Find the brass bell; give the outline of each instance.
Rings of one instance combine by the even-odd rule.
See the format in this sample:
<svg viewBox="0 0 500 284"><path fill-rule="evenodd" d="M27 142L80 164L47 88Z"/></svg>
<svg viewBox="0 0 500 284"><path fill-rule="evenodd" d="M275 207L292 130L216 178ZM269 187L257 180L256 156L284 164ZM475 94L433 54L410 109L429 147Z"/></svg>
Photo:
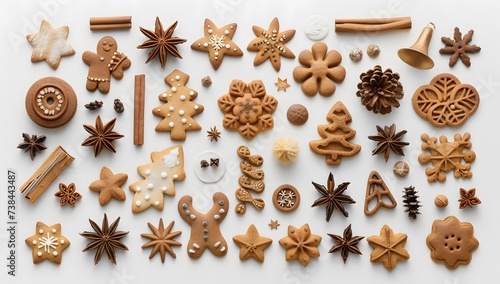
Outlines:
<svg viewBox="0 0 500 284"><path fill-rule="evenodd" d="M410 65L418 69L426 70L433 68L434 64L433 60L428 56L428 49L429 43L432 37L433 30L435 29L435 26L431 21L422 31L419 37L415 43L411 47L407 48L403 48L399 49L398 54L401 60Z"/></svg>

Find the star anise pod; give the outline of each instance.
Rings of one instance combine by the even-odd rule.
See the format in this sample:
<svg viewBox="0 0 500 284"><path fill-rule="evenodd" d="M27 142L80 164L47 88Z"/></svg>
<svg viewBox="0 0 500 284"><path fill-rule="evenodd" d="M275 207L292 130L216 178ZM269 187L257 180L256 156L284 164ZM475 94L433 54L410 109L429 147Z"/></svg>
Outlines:
<svg viewBox="0 0 500 284"><path fill-rule="evenodd" d="M343 203L352 204L357 203L349 196L344 194L344 192L347 188L350 183L348 182L341 183L335 190L334 188L335 186L333 174L330 172L327 182L327 188L323 185L312 182L315 188L322 196L315 201L311 207L315 207L321 205L326 204L326 221L329 222L333 212L336 209L340 211L346 217L348 217L348 213L345 209Z"/></svg>
<svg viewBox="0 0 500 284"><path fill-rule="evenodd" d="M403 147L409 145L409 143L401 141L402 137L408 132L405 130L396 133L396 125L392 124L390 127L386 126L383 128L377 125L376 127L379 135L368 136L369 139L378 142L376 148L372 151L372 155L384 153L385 161L387 162L391 150L396 154L404 156Z"/></svg>
<svg viewBox="0 0 500 284"><path fill-rule="evenodd" d="M470 30L462 39L462 34L457 26L454 30L454 38L452 39L448 37L442 37L441 39L445 46L445 47L440 49L439 52L441 54L451 54L449 62L449 66L452 67L457 63L459 58L461 59L464 64L468 67L471 65L470 58L467 53L475 53L480 51L482 49L478 46L474 45L468 45L472 38L474 31Z"/></svg>
<svg viewBox="0 0 500 284"><path fill-rule="evenodd" d="M212 129L211 127L209 131L207 131L207 137L209 137L211 142L214 140L217 142L218 142L218 139L221 138L221 133L217 128L215 125Z"/></svg>
<svg viewBox="0 0 500 284"><path fill-rule="evenodd" d="M108 227L108 221L106 213L104 216L101 229L93 220L89 219L89 223L90 223L95 232L91 232L85 231L82 233L80 235L92 241L83 249L83 252L96 249L96 253L94 259L94 264L97 264L100 260L105 251L111 263L116 264L116 260L115 249L119 249L128 250L128 247L122 243L121 239L130 232L120 231L116 231L120 220L120 216Z"/></svg>
<svg viewBox="0 0 500 284"><path fill-rule="evenodd" d="M114 127L116 122L116 118L103 125L101 118L98 115L95 123L95 127L88 125L83 125L84 129L91 134L86 140L82 142L81 146L93 146L94 148L95 158L99 155L103 147L115 153L116 151L113 141L124 137L123 135L116 132L112 131Z"/></svg>
<svg viewBox="0 0 500 284"><path fill-rule="evenodd" d="M460 197L462 197L458 200L460 203L458 208L462 209L466 207L471 207L471 208L476 205L481 204L481 200L477 197L475 195L476 190L477 189L473 188L469 190L465 190L464 188L460 188Z"/></svg>
<svg viewBox="0 0 500 284"><path fill-rule="evenodd" d="M30 135L26 133L23 133L22 136L25 142L18 144L17 148L24 149L27 153L29 150L31 159L33 161L36 156L37 152L41 152L41 151L46 149L47 147L43 144L44 140L45 142L46 136L42 135L38 136L33 134L30 138Z"/></svg>
<svg viewBox="0 0 500 284"><path fill-rule="evenodd" d="M349 252L360 255L362 254L357 245L365 237L359 236L352 236L351 224L350 223L343 233L343 237L338 235L332 234L327 233L327 235L331 237L337 244L330 249L328 253L340 252L345 264L348 257Z"/></svg>
<svg viewBox="0 0 500 284"><path fill-rule="evenodd" d="M167 55L169 52L172 56L183 59L176 46L177 45L186 42L186 40L178 37L171 37L177 25L177 21L165 30L163 30L163 26L158 17L156 17L155 26L155 31L148 30L140 27L140 31L149 39L137 47L138 49L152 48L148 56L146 63L150 62L153 58L159 55L159 59L162 67L164 70L166 65L167 59Z"/></svg>
<svg viewBox="0 0 500 284"><path fill-rule="evenodd" d="M77 200L82 198L82 196L80 193L76 192L76 187L74 183L72 183L67 186L65 184L61 183L59 185L59 191L54 194L54 196L60 198L60 205L63 206L67 204L68 202L71 206L75 207L76 203Z"/></svg>
<svg viewBox="0 0 500 284"><path fill-rule="evenodd" d="M170 254L174 258L176 258L176 253L172 250L172 246L181 246L182 244L174 239L182 233L179 231L171 232L173 225L174 227L175 222L173 220L165 229L162 217L160 219L158 228L154 227L151 223L147 223L153 234L142 234L140 236L151 240L145 244L140 248L146 248L153 247L149 257L150 260L159 251L162 263L164 263L165 259L166 252Z"/></svg>

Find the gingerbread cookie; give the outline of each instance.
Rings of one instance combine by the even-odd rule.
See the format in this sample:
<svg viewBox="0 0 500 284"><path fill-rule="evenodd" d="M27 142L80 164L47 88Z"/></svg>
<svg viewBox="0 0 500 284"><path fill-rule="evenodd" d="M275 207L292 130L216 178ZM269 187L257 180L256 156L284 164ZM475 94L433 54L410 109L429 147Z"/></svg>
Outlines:
<svg viewBox="0 0 500 284"><path fill-rule="evenodd" d="M367 238L369 245L373 247L373 251L370 255L370 261L373 263L378 262L382 262L387 269L391 271L395 268L398 260L403 261L407 260L411 257L408 252L404 247L407 240L407 235L403 233L394 234L393 230L387 225L384 225L380 231L380 235L374 235Z"/></svg>
<svg viewBox="0 0 500 284"><path fill-rule="evenodd" d="M64 125L71 120L76 112L77 106L77 97L72 87L65 81L56 77L45 77L34 82L27 92L25 100L25 105L27 114L34 122L43 127L54 128Z"/></svg>
<svg viewBox="0 0 500 284"><path fill-rule="evenodd" d="M131 62L125 54L118 52L118 48L116 40L110 36L106 36L99 41L96 48L97 54L89 51L85 51L82 56L82 60L89 66L89 71L87 77L86 89L91 92L94 92L97 88L102 94L107 94L110 89L110 82L111 76L118 80L123 79L123 71L127 69L131 66Z"/></svg>
<svg viewBox="0 0 500 284"><path fill-rule="evenodd" d="M278 102L274 97L267 94L264 84L261 80L255 80L247 84L240 80L233 80L230 85L229 92L218 99L218 104L220 109L224 114L223 125L226 129L239 132L242 137L248 140L252 139L261 132L269 130L274 127L274 121L272 115L277 108Z"/></svg>
<svg viewBox="0 0 500 284"><path fill-rule="evenodd" d="M220 231L219 225L227 215L229 204L227 196L221 192L216 192L213 196L214 205L212 207L207 213L203 214L197 211L192 204L192 197L188 195L182 197L178 203L178 210L183 220L191 226L191 236L187 248L188 256L195 259L199 258L203 253L206 248L216 256L221 257L227 253L227 243Z"/></svg>
<svg viewBox="0 0 500 284"><path fill-rule="evenodd" d="M293 186L289 184L284 184L275 189L272 197L273 201L273 206L280 211L287 213L287 212L291 212L297 209L300 204L300 194L298 190Z"/></svg>
<svg viewBox="0 0 500 284"><path fill-rule="evenodd" d="M279 72L281 65L281 56L292 59L296 57L291 50L289 50L285 44L293 38L295 34L295 30L287 30L283 32L279 32L279 21L276 16L271 22L267 30L257 26L252 27L254 33L257 37L249 43L246 50L258 52L254 60L254 67L261 64L268 59L270 59L272 65L275 70Z"/></svg>
<svg viewBox="0 0 500 284"><path fill-rule="evenodd" d="M412 104L415 111L420 117L427 120L433 125L437 127L443 127L447 125L453 127L458 127L465 123L470 116L475 113L479 105L480 99L478 91L472 85L466 84L462 84L456 76L448 73L443 73L434 77L428 85L423 85L416 90L412 98Z"/></svg>
<svg viewBox="0 0 500 284"><path fill-rule="evenodd" d="M243 52L232 40L237 27L237 23L231 23L220 28L218 28L210 19L205 19L204 26L204 36L196 41L191 46L192 49L205 52L209 52L208 53L211 64L215 71L219 68L225 55L232 56L243 56Z"/></svg>
<svg viewBox="0 0 500 284"><path fill-rule="evenodd" d="M241 261L253 258L262 264L264 261L264 250L270 246L272 242L272 239L259 235L258 231L254 224L251 224L248 229L245 235L237 235L233 237L233 241L240 247L239 257Z"/></svg>
<svg viewBox="0 0 500 284"><path fill-rule="evenodd" d="M291 124L296 126L300 126L306 123L308 119L309 115L308 111L306 107L300 104L293 104L288 108L287 113L287 119Z"/></svg>
<svg viewBox="0 0 500 284"><path fill-rule="evenodd" d="M478 46L469 44L472 39L473 33L474 35L474 30L470 30L463 38L459 28L455 26L454 31L453 41L450 37L442 37L441 39L445 46L439 50L439 54L451 54L449 62L449 66L452 67L457 63L459 58L467 67L470 67L471 63L468 53L475 53L480 51L482 49Z"/></svg>
<svg viewBox="0 0 500 284"><path fill-rule="evenodd" d="M366 216L371 216L375 214L381 207L392 209L396 207L397 203L394 197L384 181L380 175L377 171L372 171L368 178L365 197L364 212ZM371 201L375 200L376 204L374 208L369 209ZM388 200L391 203L387 203Z"/></svg>
<svg viewBox="0 0 500 284"><path fill-rule="evenodd" d="M26 37L29 42L33 47L33 51L31 57L31 62L35 63L44 60L48 63L51 68L56 69L58 68L62 56L75 55L75 50L66 42L69 31L69 26L64 26L56 28L53 28L51 24L45 20L41 21L39 32L34 34L28 34Z"/></svg>
<svg viewBox="0 0 500 284"><path fill-rule="evenodd" d="M305 267L310 263L311 258L318 258L320 254L318 247L322 239L322 237L318 235L312 234L309 226L307 223L302 226L303 227L297 228L293 226L288 226L288 235L279 240L279 244L286 249L286 261L290 261L297 260Z"/></svg>
<svg viewBox="0 0 500 284"><path fill-rule="evenodd" d="M105 205L113 198L123 202L126 198L125 191L120 187L124 185L128 178L128 175L123 173L114 174L108 167L103 167L100 172L100 179L93 182L88 186L91 191L99 193L99 202L101 206Z"/></svg>
<svg viewBox="0 0 500 284"><path fill-rule="evenodd" d="M431 233L426 237L426 242L431 251L431 258L436 262L443 262L448 269L452 270L456 269L459 265L466 265L472 260L472 252L479 246L479 242L474 236L474 229L471 223L459 221L455 216L449 216L442 220L434 220Z"/></svg>
<svg viewBox="0 0 500 284"><path fill-rule="evenodd" d="M342 157L350 157L358 153L361 149L360 145L348 142L348 140L354 138L356 131L347 125L347 123L351 122L352 118L349 112L342 102L339 101L330 109L326 117L327 120L331 122L331 124L319 125L317 129L319 134L323 139L310 141L309 145L311 150L317 154L324 155L326 156L326 163L330 165L337 165L341 163Z"/></svg>
<svg viewBox="0 0 500 284"><path fill-rule="evenodd" d="M421 138L424 142L421 147L423 151L428 151L431 153L422 153L417 157L420 164L432 163L433 167L426 168L425 172L428 177L428 182L443 182L447 179L445 173L452 170L455 178L461 177L462 179L471 178L473 174L470 170L471 168L471 163L475 160L476 156L475 152L471 150L466 150L471 148L472 144L469 140L471 136L467 131L463 136L455 133L453 142L449 142L446 136L441 136L438 144L438 139L435 137L430 137L426 134L422 134ZM463 159L465 163L461 163Z"/></svg>
<svg viewBox="0 0 500 284"><path fill-rule="evenodd" d="M60 264L62 260L62 252L70 245L70 241L68 239L61 235L61 224L55 224L51 226L48 226L41 222L37 222L36 227L36 233L30 237L25 240L26 244L32 248L33 263L37 264L47 259L53 263Z"/></svg>
<svg viewBox="0 0 500 284"><path fill-rule="evenodd" d="M346 71L344 67L340 66L342 59L342 57L338 51L334 50L328 51L328 48L326 44L322 42L317 42L312 46L311 51L305 50L300 53L298 60L303 66L296 67L293 71L293 77L296 82L302 82L301 88L304 94L308 96L313 96L318 93L323 96L330 96L335 92L336 88L335 83L341 83L345 79Z"/></svg>
<svg viewBox="0 0 500 284"><path fill-rule="evenodd" d="M251 155L250 150L247 146L241 145L237 149L237 154L242 160L240 163L240 169L243 174L238 180L241 187L235 191L235 195L239 202L235 208L235 212L241 215L246 212L247 204L248 203L252 204L257 210L263 210L265 206L264 200L260 198L254 198L248 190L260 193L264 190L265 186L263 181L264 177L264 171L258 167L262 166L263 162L262 156L258 155Z"/></svg>
<svg viewBox="0 0 500 284"><path fill-rule="evenodd" d="M159 132L170 132L170 139L184 141L186 138L186 131L201 130L202 128L192 117L201 113L204 109L203 105L194 103L191 101L196 98L198 93L196 91L185 86L188 81L190 76L176 69L166 77L164 80L167 85L172 87L158 96L161 101L165 103L161 106L157 107L152 110L153 114L165 118L156 126L155 130Z"/></svg>
<svg viewBox="0 0 500 284"><path fill-rule="evenodd" d="M144 179L136 182L130 185L129 189L135 193L133 198L132 213L139 213L152 206L159 210L163 210L164 202L163 195L175 196L175 190L174 181L181 181L185 179L186 175L184 169L184 158L182 146L172 146L160 152L152 152L151 157L152 163L137 167L138 172Z"/></svg>

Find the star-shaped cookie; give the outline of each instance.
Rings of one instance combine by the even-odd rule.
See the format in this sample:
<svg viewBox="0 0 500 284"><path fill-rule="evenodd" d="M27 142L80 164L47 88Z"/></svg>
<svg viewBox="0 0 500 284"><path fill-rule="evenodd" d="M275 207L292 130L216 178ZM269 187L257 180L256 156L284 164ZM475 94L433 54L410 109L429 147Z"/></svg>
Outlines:
<svg viewBox="0 0 500 284"><path fill-rule="evenodd" d="M61 263L63 250L67 248L70 244L70 241L61 235L61 224L56 224L49 226L41 222L37 222L36 227L36 233L25 240L26 244L32 248L33 263L37 264L47 259L54 263L59 264Z"/></svg>
<svg viewBox="0 0 500 284"><path fill-rule="evenodd" d="M204 26L204 37L197 40L191 45L192 49L205 52L208 52L210 61L214 70L217 70L220 66L225 55L232 56L242 56L243 52L232 40L237 27L237 23L231 23L220 28L218 28L210 19L205 19Z"/></svg>
<svg viewBox="0 0 500 284"><path fill-rule="evenodd" d="M29 42L33 47L33 51L31 56L31 60L33 63L45 60L53 69L57 69L59 65L61 57L64 56L75 55L75 50L66 42L69 31L69 26L62 26L54 29L51 24L45 20L42 20L39 31L38 33L28 34L26 37Z"/></svg>
<svg viewBox="0 0 500 284"><path fill-rule="evenodd" d="M105 205L113 198L123 202L126 198L125 191L120 187L124 185L128 178L128 175L122 173L114 174L108 167L102 167L100 174L100 179L93 182L88 186L91 191L99 193L99 202L101 206Z"/></svg>
<svg viewBox="0 0 500 284"><path fill-rule="evenodd" d="M407 235L402 233L394 234L393 230L387 225L384 225L381 230L379 236L375 235L367 238L368 244L374 248L370 256L370 260L372 263L377 262L383 262L384 266L391 272L396 266L398 260L404 261L410 258L408 251L404 247L407 239Z"/></svg>
<svg viewBox="0 0 500 284"><path fill-rule="evenodd" d="M240 247L240 251L239 256L240 260L246 260L252 257L259 262L264 263L264 250L270 246L272 242L272 239L266 237L260 236L257 229L252 223L248 228L245 235L237 235L233 237L233 241Z"/></svg>

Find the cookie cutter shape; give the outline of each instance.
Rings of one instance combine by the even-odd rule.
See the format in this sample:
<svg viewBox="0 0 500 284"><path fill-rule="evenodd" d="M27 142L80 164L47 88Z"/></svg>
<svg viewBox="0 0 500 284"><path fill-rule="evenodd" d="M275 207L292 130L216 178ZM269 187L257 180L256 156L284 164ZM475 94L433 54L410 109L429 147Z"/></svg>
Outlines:
<svg viewBox="0 0 500 284"><path fill-rule="evenodd" d="M443 127L447 125L453 127L458 127L465 123L470 116L476 112L480 102L479 92L471 85L461 83L458 78L451 74L447 73L443 73L434 77L428 85L423 85L416 90L412 98L412 105L417 114L422 118L427 120L433 125L437 127Z"/></svg>
<svg viewBox="0 0 500 284"><path fill-rule="evenodd" d="M269 130L274 127L274 120L272 116L276 109L279 101L274 97L267 94L264 84L261 80L255 80L247 84L240 80L233 80L230 85L228 93L220 97L217 102L220 109L224 114L223 125L227 130L238 131L243 138L250 140L257 136L260 132Z"/></svg>
<svg viewBox="0 0 500 284"><path fill-rule="evenodd" d="M340 65L342 58L341 54L335 50L328 51L328 48L326 44L322 42L318 42L312 45L311 51L305 50L300 53L298 60L303 66L294 67L293 74L294 80L299 83L302 82L301 88L304 94L308 96L313 96L317 93L323 96L330 96L335 92L336 88L335 83L341 83L345 79L346 71L344 67Z"/></svg>
<svg viewBox="0 0 500 284"><path fill-rule="evenodd" d="M288 235L280 239L279 243L282 247L286 249L286 253L285 257L286 261L290 261L297 260L305 267L307 266L312 258L318 258L320 254L318 247L323 237L312 233L308 224L307 223L299 228L292 226L288 226Z"/></svg>
<svg viewBox="0 0 500 284"><path fill-rule="evenodd" d="M205 167L201 167L199 163L194 163L194 171L196 175L202 182L207 183L215 183L219 181L225 175L226 171L226 165L225 161L221 155L213 151L206 151L199 154L195 159L197 161L201 161L205 160L209 165ZM218 166L211 166L208 163L212 159L218 159L219 163Z"/></svg>
<svg viewBox="0 0 500 284"><path fill-rule="evenodd" d="M326 117L327 120L331 122L331 124L320 125L317 127L319 135L324 139L318 140L314 140L309 142L310 149L315 153L326 156L326 163L330 165L340 165L342 157L350 157L358 153L361 149L360 145L348 142L348 140L354 138L356 131L347 125L347 123L351 122L352 118L349 112L343 103L339 101L330 109Z"/></svg>
<svg viewBox="0 0 500 284"><path fill-rule="evenodd" d="M364 208L364 212L366 216L371 216L375 214L381 207L392 209L396 207L397 203L394 197L389 189L380 175L377 171L372 171L368 178L366 191ZM376 203L375 208L369 209L370 202L375 199ZM385 195L391 203L386 203L383 198Z"/></svg>
<svg viewBox="0 0 500 284"><path fill-rule="evenodd" d="M233 241L240 247L239 257L241 261L248 260L246 259L252 258L261 263L263 263L265 258L264 255L264 250L269 247L272 243L272 239L260 235L257 229L253 223L248 228L245 235L237 235L233 237Z"/></svg>
<svg viewBox="0 0 500 284"><path fill-rule="evenodd" d="M213 200L214 204L210 210L205 214L201 213L194 208L192 204L193 198L188 195L182 197L178 203L178 211L184 221L190 225L191 225L191 233L189 242L187 248L188 256L194 259L200 258L206 248L216 256L221 257L226 255L228 246L226 241L220 231L220 223L224 220L227 215L229 204L227 196L221 192L217 192L213 194Z"/></svg>
<svg viewBox="0 0 500 284"><path fill-rule="evenodd" d="M186 87L186 85L190 77L189 75L176 69L164 79L165 83L171 87L171 88L158 96L159 100L165 103L164 104L153 109L152 112L155 116L163 117L162 121L158 123L155 129L158 132L170 132L170 140L183 141L186 139L186 131L202 130L202 128L192 117L199 114L205 109L203 105L192 102L197 96L198 92L190 88Z"/></svg>
<svg viewBox="0 0 500 284"><path fill-rule="evenodd" d="M289 184L284 184L275 189L273 196L273 204L275 208L281 211L286 213L291 212L297 209L300 203L300 194L298 190L293 186Z"/></svg>
<svg viewBox="0 0 500 284"><path fill-rule="evenodd" d="M431 251L431 258L436 262L443 262L448 269L452 270L456 269L459 265L465 265L471 262L472 257L472 253L479 245L479 241L474 236L474 229L471 223L459 221L455 216L449 216L442 220L435 220L433 223L431 233L426 237L426 242Z"/></svg>
<svg viewBox="0 0 500 284"><path fill-rule="evenodd" d="M65 81L56 77L45 77L34 82L27 92L25 100L25 105L28 116L36 123L42 127L51 128L59 127L65 124L71 120L76 112L77 106L77 97L72 87Z"/></svg>
<svg viewBox="0 0 500 284"><path fill-rule="evenodd" d="M384 266L391 272L396 266L398 260L402 261L406 260L410 258L408 251L404 247L407 239L407 235L402 233L394 234L393 230L387 225L384 225L380 231L380 235L378 236L375 235L367 238L369 245L373 247L373 251L370 255L370 260L372 263L377 262L383 262Z"/></svg>
<svg viewBox="0 0 500 284"><path fill-rule="evenodd" d="M461 177L462 179L471 178L473 174L470 170L471 168L471 163L475 160L476 156L475 152L471 150L472 144L469 140L471 136L468 132L465 132L463 136L455 133L453 142L449 142L446 136L440 136L439 140L435 137L430 137L426 134L422 134L421 138L423 142L421 148L423 150L431 153L422 153L417 157L420 164L432 163L433 167L426 168L425 172L428 177L428 182L444 182L446 179L446 173L452 170L455 178ZM465 163L461 163L463 159Z"/></svg>
<svg viewBox="0 0 500 284"><path fill-rule="evenodd" d="M37 222L36 227L36 233L25 240L26 244L32 248L33 263L37 264L47 259L56 264L60 264L62 260L62 252L70 245L70 241L65 237L61 235L61 224L56 224L49 226L41 222Z"/></svg>
<svg viewBox="0 0 500 284"><path fill-rule="evenodd" d="M204 37L197 40L191 45L191 48L198 51L208 52L210 62L214 70L217 70L220 66L225 55L232 56L243 56L243 52L232 40L237 28L237 23L231 23L220 28L218 28L210 19L205 19L204 24Z"/></svg>
<svg viewBox="0 0 500 284"><path fill-rule="evenodd" d="M181 145L169 147L159 152L152 152L151 157L152 163L140 166L137 169L138 173L145 179L136 182L130 185L129 189L135 193L133 198L132 213L139 213L147 209L152 206L159 210L163 210L164 204L164 199L163 195L174 196L175 190L174 181L181 181L186 178L186 174L184 170L184 158L183 149Z"/></svg>

